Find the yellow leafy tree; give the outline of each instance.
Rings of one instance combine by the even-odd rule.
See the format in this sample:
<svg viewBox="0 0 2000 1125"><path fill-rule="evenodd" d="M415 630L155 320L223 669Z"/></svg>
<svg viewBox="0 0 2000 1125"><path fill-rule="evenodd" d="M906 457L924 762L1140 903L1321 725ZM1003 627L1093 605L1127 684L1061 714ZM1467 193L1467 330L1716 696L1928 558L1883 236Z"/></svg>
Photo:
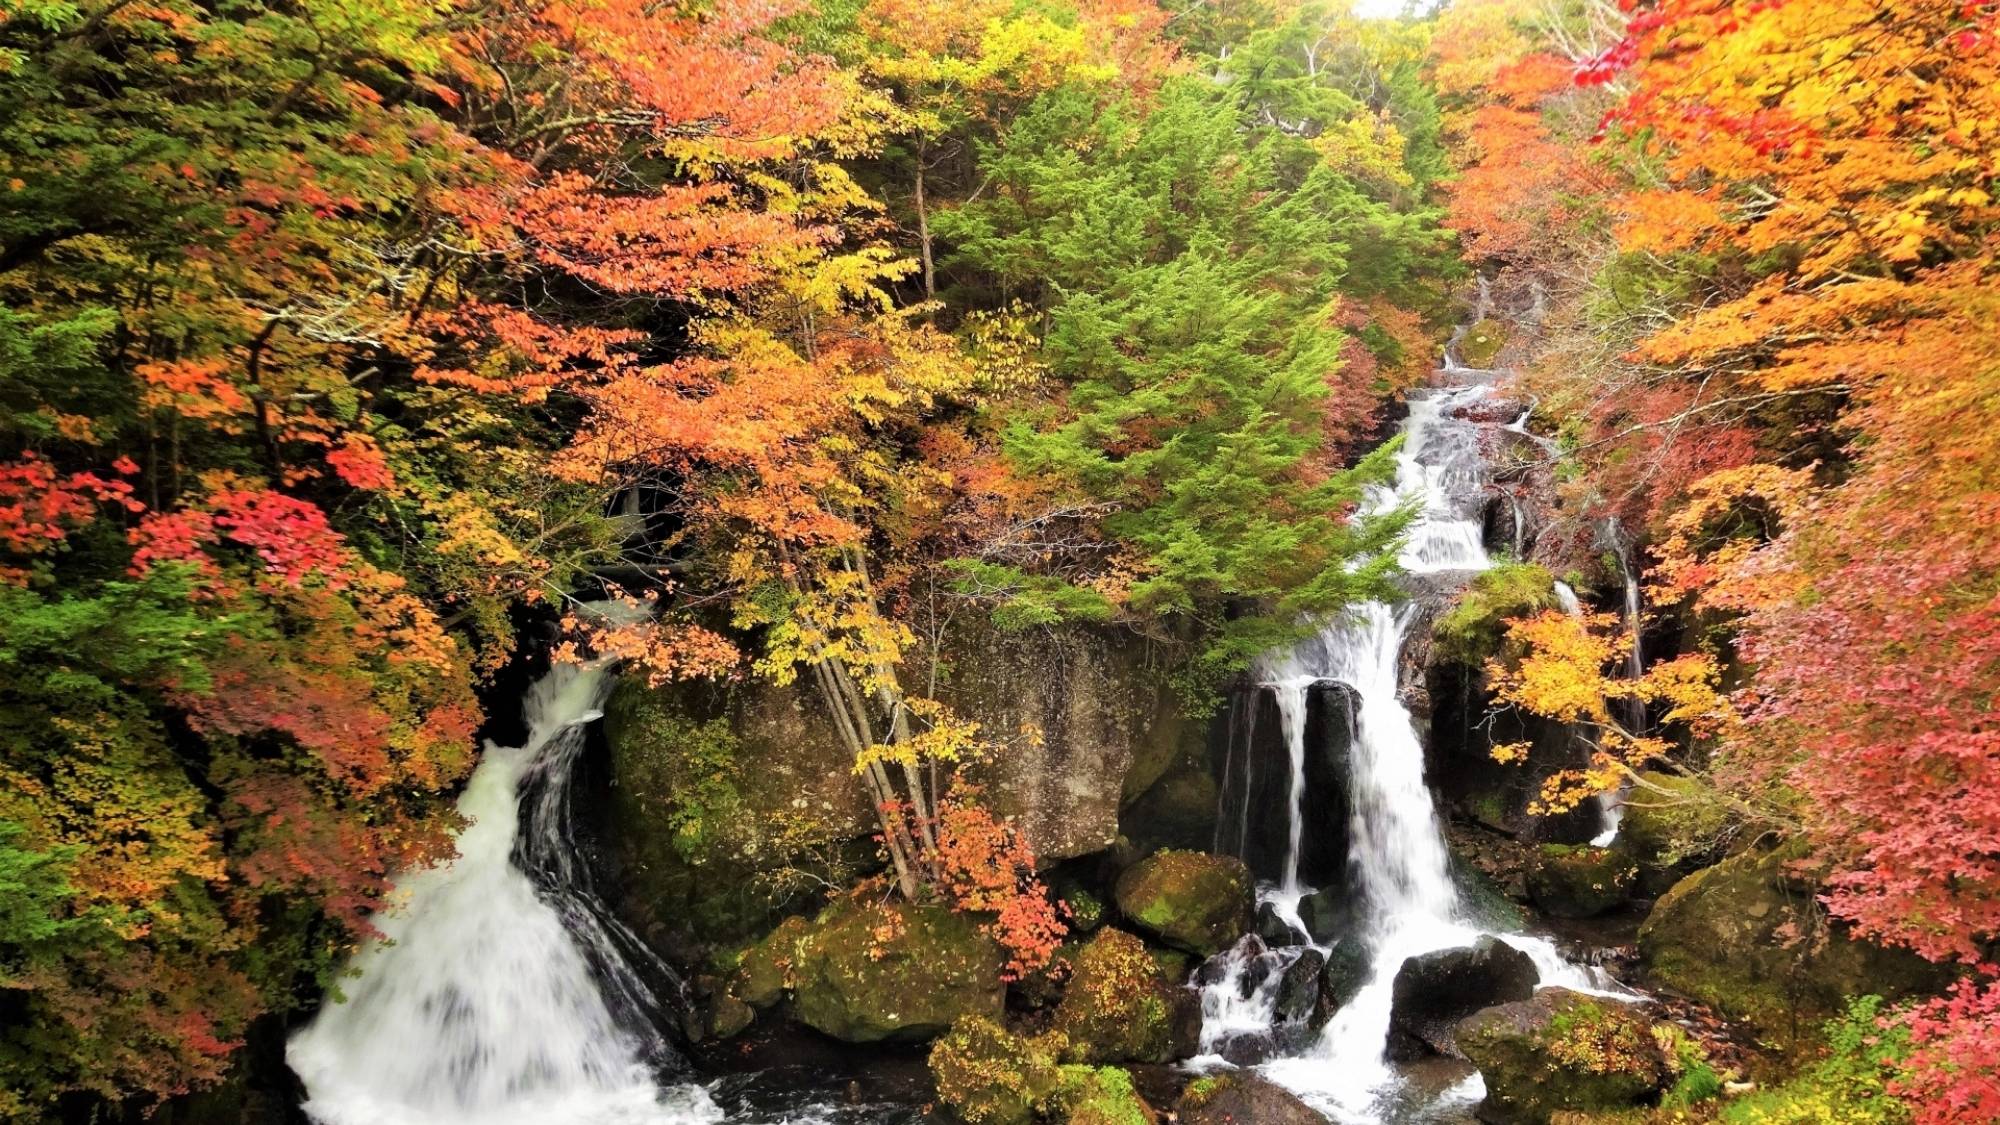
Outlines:
<svg viewBox="0 0 2000 1125"><path fill-rule="evenodd" d="M1587 799L1629 783L1645 785L1639 772L1665 758L1681 734L1706 742L1728 734L1739 718L1722 689L1720 667L1711 655L1696 652L1653 665L1639 678L1620 678L1615 671L1624 667L1631 641L1612 614L1572 614L1551 610L1509 622L1505 650L1485 665L1497 705L1570 725L1592 748L1588 766L1558 771L1547 778L1530 811L1543 816L1569 811ZM1648 730L1635 730L1619 716L1621 703L1641 702L1657 720ZM1510 741L1492 746L1494 760L1509 763L1525 762L1530 744Z"/></svg>

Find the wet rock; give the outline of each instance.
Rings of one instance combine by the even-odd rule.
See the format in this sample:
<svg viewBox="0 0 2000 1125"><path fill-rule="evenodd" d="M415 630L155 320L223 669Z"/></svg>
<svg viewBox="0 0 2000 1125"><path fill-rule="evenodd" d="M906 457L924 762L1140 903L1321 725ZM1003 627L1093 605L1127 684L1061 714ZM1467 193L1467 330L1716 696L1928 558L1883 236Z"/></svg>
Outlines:
<svg viewBox="0 0 2000 1125"><path fill-rule="evenodd" d="M1188 1084L1175 1106L1175 1117L1179 1125L1325 1125L1325 1118L1290 1092L1267 1080L1247 1072L1237 1071L1224 1074L1203 1076Z"/></svg>
<svg viewBox="0 0 2000 1125"><path fill-rule="evenodd" d="M1354 998L1367 983L1372 973L1372 962L1363 943L1355 939L1338 941L1327 951L1318 986L1318 999L1313 1018L1315 1027L1322 1025Z"/></svg>
<svg viewBox="0 0 2000 1125"><path fill-rule="evenodd" d="M1239 859L1183 851L1162 851L1138 862L1119 876L1114 895L1121 913L1136 926L1169 945L1206 957L1226 948L1251 927L1253 896L1249 871Z"/></svg>
<svg viewBox="0 0 2000 1125"><path fill-rule="evenodd" d="M1589 918L1610 911L1626 901L1636 881L1639 869L1622 850L1584 845L1544 844L1527 876L1527 888L1531 899L1544 913L1561 918Z"/></svg>
<svg viewBox="0 0 2000 1125"><path fill-rule="evenodd" d="M1318 1005L1321 981L1325 965L1325 956L1316 950L1308 948L1299 951L1291 961L1281 969L1275 987L1274 1018L1282 1022L1295 1022L1310 1019Z"/></svg>
<svg viewBox="0 0 2000 1125"><path fill-rule="evenodd" d="M1254 921L1254 933L1270 946L1277 947L1298 945L1304 942L1306 936L1280 915L1274 905L1268 902L1258 903Z"/></svg>
<svg viewBox="0 0 2000 1125"><path fill-rule="evenodd" d="M713 995L707 1007L704 1032L706 1039L718 1041L732 1038L750 1027L756 1017L756 1011L742 1000L725 991Z"/></svg>
<svg viewBox="0 0 2000 1125"><path fill-rule="evenodd" d="M791 975L794 1013L801 1022L839 1040L856 1043L927 1038L941 1034L964 1016L999 1016L1005 1000L999 977L1005 957L976 919L941 906L872 903L843 898L823 912L796 943Z"/></svg>
<svg viewBox="0 0 2000 1125"><path fill-rule="evenodd" d="M1672 1080L1674 1063L1660 1044L1670 1037L1654 1035L1654 1022L1632 1006L1550 987L1525 1000L1484 1009L1458 1023L1454 1038L1462 1051L1479 1069L1488 1093L1478 1109L1479 1119L1496 1125L1546 1125L1557 1112L1616 1112L1652 1101Z"/></svg>
<svg viewBox="0 0 2000 1125"><path fill-rule="evenodd" d="M1441 950L1409 958L1400 967L1392 983L1391 1028L1389 1050L1392 1058L1408 1059L1431 1053L1457 1058L1464 1057L1453 1040L1453 1029L1460 1020L1485 1007L1531 998L1540 975L1528 955L1489 935L1480 937L1473 946Z"/></svg>
<svg viewBox="0 0 2000 1125"><path fill-rule="evenodd" d="M1139 937L1107 927L1095 934L1074 959L1072 975L1053 1019L1053 1028L1068 1039L1062 1058L1075 1063L1169 1062L1174 1057L1176 994L1183 992L1167 980Z"/></svg>
<svg viewBox="0 0 2000 1125"><path fill-rule="evenodd" d="M1348 896L1342 888L1331 887L1316 891L1303 897L1298 904L1298 913L1313 941L1319 944L1326 944L1343 936L1351 929L1353 922L1353 909Z"/></svg>
<svg viewBox="0 0 2000 1125"><path fill-rule="evenodd" d="M1804 849L1792 844L1769 852L1746 852L1687 877L1660 898L1638 932L1641 961L1651 981L1706 1004L1726 1016L1752 1024L1767 1037L1784 1044L1814 1033L1821 1022L1842 1010L1846 996L1862 990L1891 1000L1943 987L1950 971L1904 952L1855 939L1826 919L1815 898L1820 888L1812 879L1791 870Z"/></svg>

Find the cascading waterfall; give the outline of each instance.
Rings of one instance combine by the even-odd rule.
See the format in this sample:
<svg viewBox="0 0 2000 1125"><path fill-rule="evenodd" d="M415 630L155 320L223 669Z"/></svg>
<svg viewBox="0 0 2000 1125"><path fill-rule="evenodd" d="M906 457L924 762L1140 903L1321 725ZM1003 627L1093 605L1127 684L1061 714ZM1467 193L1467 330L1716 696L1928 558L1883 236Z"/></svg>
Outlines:
<svg viewBox="0 0 2000 1125"><path fill-rule="evenodd" d="M530 734L522 748L488 745L457 806L468 823L458 838L456 860L399 877L390 908L375 919L381 933L355 954L343 992L288 1044L287 1060L307 1086L307 1115L323 1125L688 1125L718 1121L722 1115L697 1086L662 1088L657 1075L675 1056L643 1018L652 995L622 955L615 925L592 899L567 828L567 787L570 771L612 682L607 666L558 664L532 686L523 708ZM543 889L516 862L517 851L543 876Z"/></svg>
<svg viewBox="0 0 2000 1125"><path fill-rule="evenodd" d="M1400 1079L1385 1057L1394 977L1404 960L1422 952L1471 944L1482 932L1461 904L1424 769L1420 736L1398 693L1400 653L1413 611L1373 602L1351 607L1292 650L1268 655L1257 670L1260 685L1277 699L1292 764L1290 853L1282 883L1261 893L1279 916L1300 931L1298 857L1304 808L1305 710L1311 685L1330 680L1350 686L1360 700L1350 768L1349 889L1358 909L1357 931L1339 940L1362 942L1367 954L1367 982L1308 1045L1263 1066L1265 1073L1340 1121L1371 1125L1386 1120ZM1482 544L1479 510L1487 477L1478 424L1455 417L1460 410L1489 397L1491 375L1459 366L1448 352L1444 373L1460 384L1412 397L1394 484L1373 489L1364 507L1378 513L1409 503L1419 510L1398 560L1409 573L1477 572L1492 565ZM1204 988L1204 1048L1215 1051L1234 1034L1270 1021L1276 972L1245 959ZM1598 992L1610 983L1592 971L1571 966L1545 940L1521 935L1501 935L1534 959L1545 983ZM1481 1095L1476 1075L1448 1093L1454 1101ZM1246 991L1240 978L1257 968L1266 984Z"/></svg>

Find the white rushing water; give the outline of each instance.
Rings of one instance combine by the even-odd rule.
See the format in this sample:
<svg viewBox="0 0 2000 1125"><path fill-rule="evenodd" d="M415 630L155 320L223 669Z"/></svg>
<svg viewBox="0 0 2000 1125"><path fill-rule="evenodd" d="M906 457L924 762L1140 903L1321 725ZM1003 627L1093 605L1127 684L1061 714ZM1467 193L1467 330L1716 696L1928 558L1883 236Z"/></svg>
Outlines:
<svg viewBox="0 0 2000 1125"><path fill-rule="evenodd" d="M1338 1121L1367 1125L1383 1122L1401 1080L1385 1058L1394 975L1408 956L1471 944L1483 930L1469 918L1451 877L1449 855L1425 779L1423 749L1416 726L1398 694L1400 653L1413 611L1374 601L1352 607L1291 650L1266 656L1258 670L1260 685L1275 695L1292 763L1290 847L1281 884L1263 893L1278 915L1299 930L1299 853L1305 805L1303 768L1307 700L1312 684L1329 680L1349 685L1359 698L1350 762L1349 891L1358 904L1358 932L1345 939L1365 943L1367 982L1304 1049L1265 1064L1262 1071ZM1398 561L1413 574L1480 571L1492 565L1482 543L1480 514L1486 475L1478 425L1453 414L1488 397L1491 388L1475 373L1448 363L1446 375L1475 381L1413 398L1393 484L1373 490L1365 508L1378 513L1409 504L1418 512ZM1275 999L1274 972L1254 991L1238 987L1248 961L1204 989L1204 1048L1215 1051L1233 1035L1270 1026ZM1570 966L1545 939L1506 933L1501 938L1532 956L1544 983L1597 992L1611 983L1593 971ZM1482 1093L1476 1075L1443 1093L1438 1101L1465 1104Z"/></svg>
<svg viewBox="0 0 2000 1125"><path fill-rule="evenodd" d="M488 746L457 805L467 821L455 861L398 877L391 908L375 920L382 934L356 953L336 1000L291 1039L286 1057L307 1087L306 1113L322 1125L704 1125L723 1116L697 1086L661 1088L647 1059L662 1047L652 1033L618 1017L600 982L621 998L645 991L610 940L606 923L564 892L578 877L564 819L567 776L612 681L606 667L558 664L533 686L523 707L530 734L523 748ZM517 847L555 860L552 891L545 895L513 859ZM539 774L548 791L530 807L528 840L517 840L523 789Z"/></svg>

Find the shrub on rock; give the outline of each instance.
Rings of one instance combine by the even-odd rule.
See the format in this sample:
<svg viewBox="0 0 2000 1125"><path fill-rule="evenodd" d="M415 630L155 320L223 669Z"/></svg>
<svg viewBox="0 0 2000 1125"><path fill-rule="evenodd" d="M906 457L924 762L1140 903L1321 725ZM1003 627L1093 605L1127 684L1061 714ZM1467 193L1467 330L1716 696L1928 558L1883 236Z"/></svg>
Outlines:
<svg viewBox="0 0 2000 1125"><path fill-rule="evenodd" d="M1115 898L1120 911L1131 923L1165 943L1201 956L1210 956L1230 946L1238 936L1250 930L1253 918L1253 883L1247 867L1238 859L1194 852L1161 851L1129 867L1116 882Z"/></svg>
<svg viewBox="0 0 2000 1125"><path fill-rule="evenodd" d="M1062 1066L1060 1082L1053 1103L1064 1125L1157 1125L1160 1116L1137 1094L1130 1073L1119 1067Z"/></svg>
<svg viewBox="0 0 2000 1125"><path fill-rule="evenodd" d="M1025 1125L1034 1120L1062 1084L1062 1070L1056 1060L1061 1048L1061 1038L1054 1036L1031 1040L1010 1032L993 1019L983 1016L962 1017L932 1046L928 1060L940 1100L970 1125Z"/></svg>
<svg viewBox="0 0 2000 1125"><path fill-rule="evenodd" d="M1170 983L1142 941L1129 933L1108 927L1099 930L1073 959L1072 975L1054 1017L1054 1028L1067 1038L1064 1060L1079 1063L1168 1062L1175 1054L1175 1010L1183 990Z"/></svg>

